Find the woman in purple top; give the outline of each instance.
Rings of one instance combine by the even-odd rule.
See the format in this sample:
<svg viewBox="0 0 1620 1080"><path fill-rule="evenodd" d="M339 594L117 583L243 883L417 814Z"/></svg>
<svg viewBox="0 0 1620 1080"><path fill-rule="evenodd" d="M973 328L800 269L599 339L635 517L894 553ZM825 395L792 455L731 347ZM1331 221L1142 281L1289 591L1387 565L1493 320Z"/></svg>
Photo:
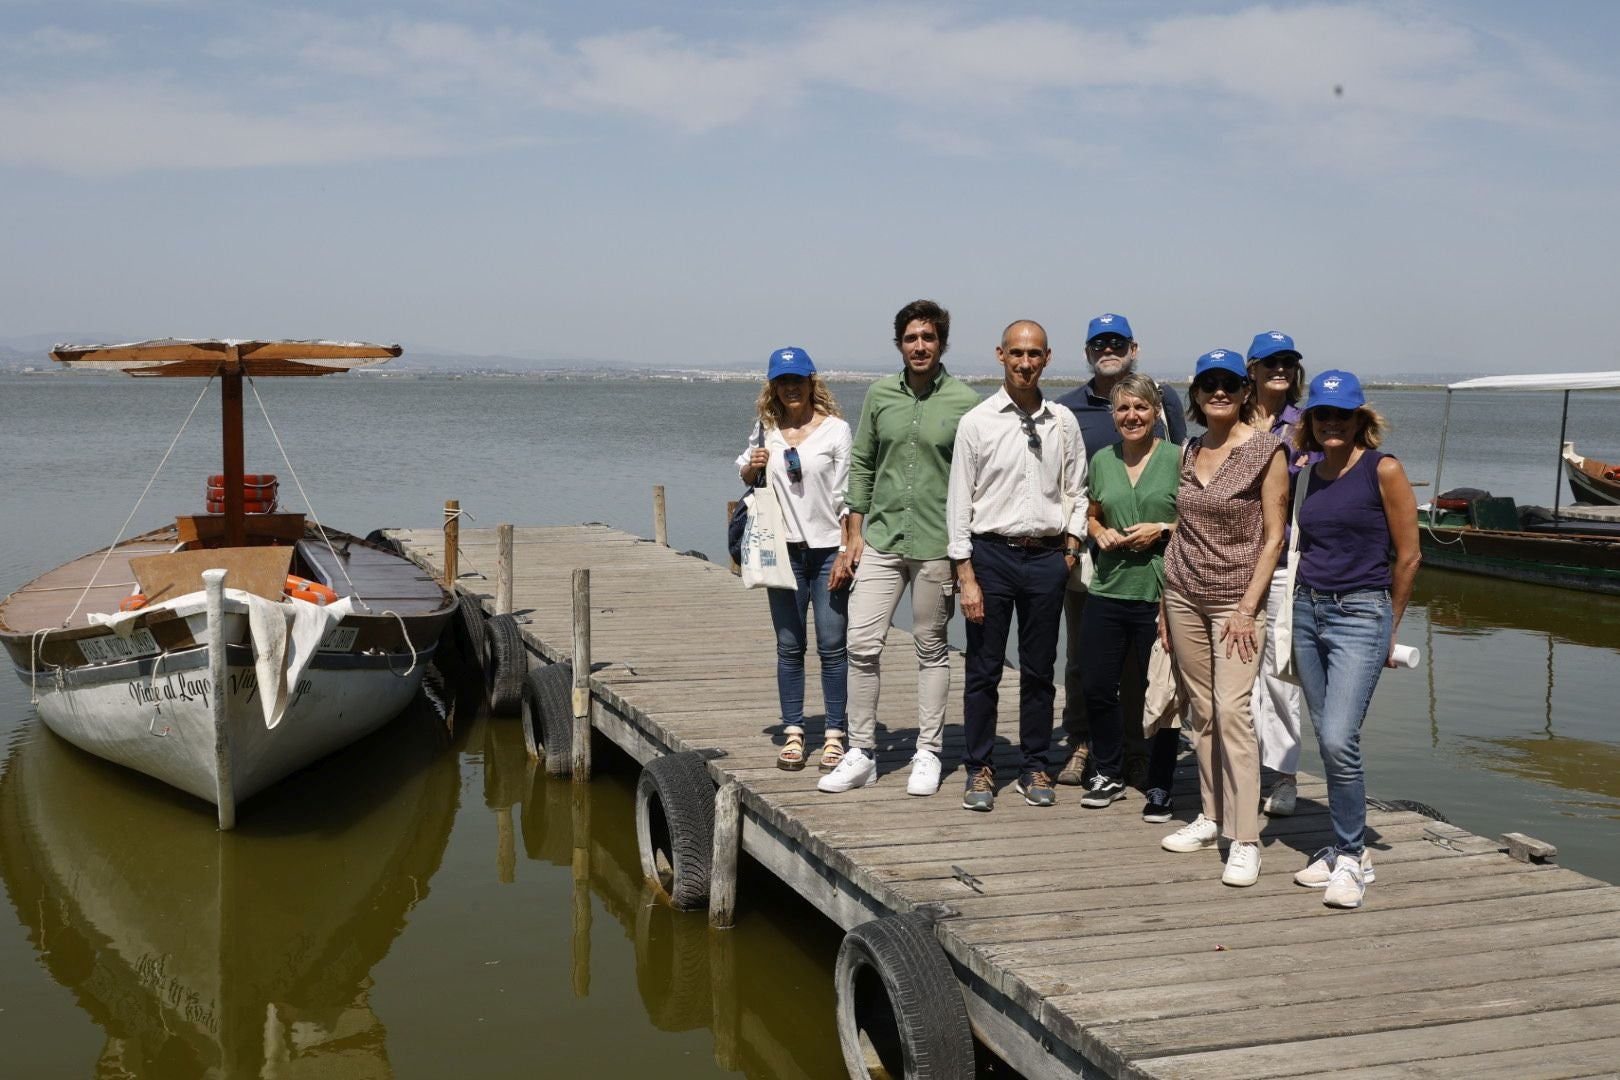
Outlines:
<svg viewBox="0 0 1620 1080"><path fill-rule="evenodd" d="M1334 844L1317 853L1294 879L1300 885L1326 888L1324 902L1332 907L1357 908L1373 875L1364 845L1365 783L1359 743L1360 730L1382 669L1393 664L1394 635L1409 600L1419 562L1417 511L1412 488L1399 461L1378 451L1385 422L1367 405L1358 379L1350 372L1329 370L1312 380L1296 448L1321 452L1324 458L1298 478L1308 485L1300 508L1293 632L1295 662L1316 733L1326 776Z"/></svg>
<svg viewBox="0 0 1620 1080"><path fill-rule="evenodd" d="M1305 707L1299 684L1281 677L1274 636L1268 634L1250 702L1262 766L1279 774L1261 809L1269 816L1285 816L1294 812L1297 793L1296 775L1301 743L1301 719ZM1299 407L1305 384L1302 356L1291 336L1276 329L1255 335L1247 356L1247 370L1255 388L1254 426L1279 438L1289 450L1289 471L1291 480L1309 460L1320 459L1320 453L1310 457L1293 449L1296 432L1304 414ZM1273 575L1266 603L1267 622L1274 626L1282 614L1282 605L1293 602L1287 593L1287 534L1285 529L1283 554Z"/></svg>

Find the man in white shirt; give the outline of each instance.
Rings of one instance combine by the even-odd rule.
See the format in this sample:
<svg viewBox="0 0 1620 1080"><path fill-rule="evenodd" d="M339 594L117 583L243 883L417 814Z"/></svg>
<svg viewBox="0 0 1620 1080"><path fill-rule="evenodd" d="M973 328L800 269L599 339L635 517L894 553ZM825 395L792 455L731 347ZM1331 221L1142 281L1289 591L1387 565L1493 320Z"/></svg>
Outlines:
<svg viewBox="0 0 1620 1080"><path fill-rule="evenodd" d="M995 738L1000 681L1013 614L1019 627L1021 769L1015 788L1031 806L1052 806L1055 793L1046 758L1052 735L1056 644L1068 574L1079 555L1087 509L1087 462L1078 422L1071 410L1045 400L1038 381L1051 356L1046 333L1039 323L1023 319L1007 326L995 355L1005 370L1001 389L961 418L953 452L947 500L948 553L955 567L967 634L964 722L966 740L964 809L992 811L995 787L991 756Z"/></svg>

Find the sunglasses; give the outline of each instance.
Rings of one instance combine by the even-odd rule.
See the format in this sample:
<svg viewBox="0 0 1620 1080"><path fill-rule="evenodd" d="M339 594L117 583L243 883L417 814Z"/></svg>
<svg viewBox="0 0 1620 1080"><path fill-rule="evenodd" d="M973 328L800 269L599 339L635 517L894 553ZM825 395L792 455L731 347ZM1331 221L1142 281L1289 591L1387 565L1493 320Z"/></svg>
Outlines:
<svg viewBox="0 0 1620 1080"><path fill-rule="evenodd" d="M1223 391L1229 394L1236 394L1244 384L1244 380L1229 372L1218 372L1203 375L1197 378L1194 383L1194 387L1199 391L1205 394L1211 394L1217 391Z"/></svg>
<svg viewBox="0 0 1620 1080"><path fill-rule="evenodd" d="M1259 359L1254 362L1268 368L1281 368L1287 370L1297 368L1301 360L1296 356L1286 353L1280 353Z"/></svg>
<svg viewBox="0 0 1620 1080"><path fill-rule="evenodd" d="M793 483L801 483L803 479L803 472L801 459L797 449L790 447L785 450L784 459L789 480Z"/></svg>
<svg viewBox="0 0 1620 1080"><path fill-rule="evenodd" d="M1042 448L1041 439L1036 429L1033 417L1020 414L1020 422L1026 435L1028 447L1038 454Z"/></svg>
<svg viewBox="0 0 1620 1080"><path fill-rule="evenodd" d="M1316 406L1309 410L1309 415L1316 419L1334 421L1347 421L1355 415L1355 411L1331 406Z"/></svg>
<svg viewBox="0 0 1620 1080"><path fill-rule="evenodd" d="M1128 352L1131 343L1129 339L1119 335L1104 335L1093 339L1087 343L1087 348L1098 353L1113 352L1123 354Z"/></svg>

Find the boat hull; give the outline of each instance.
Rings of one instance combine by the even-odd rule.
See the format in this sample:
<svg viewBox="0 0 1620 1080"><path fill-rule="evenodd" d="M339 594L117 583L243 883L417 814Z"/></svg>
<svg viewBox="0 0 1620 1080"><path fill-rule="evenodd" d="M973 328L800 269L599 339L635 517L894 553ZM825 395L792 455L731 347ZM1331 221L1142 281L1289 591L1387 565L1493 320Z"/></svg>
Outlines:
<svg viewBox="0 0 1620 1080"><path fill-rule="evenodd" d="M1577 539L1513 532L1421 524L1419 531L1422 565L1550 586L1620 596L1620 542L1598 539Z"/></svg>
<svg viewBox="0 0 1620 1080"><path fill-rule="evenodd" d="M1614 468L1607 463L1577 454L1572 443L1567 442L1563 444L1562 457L1564 468L1573 497L1578 503L1601 505L1620 505L1620 480L1610 479Z"/></svg>

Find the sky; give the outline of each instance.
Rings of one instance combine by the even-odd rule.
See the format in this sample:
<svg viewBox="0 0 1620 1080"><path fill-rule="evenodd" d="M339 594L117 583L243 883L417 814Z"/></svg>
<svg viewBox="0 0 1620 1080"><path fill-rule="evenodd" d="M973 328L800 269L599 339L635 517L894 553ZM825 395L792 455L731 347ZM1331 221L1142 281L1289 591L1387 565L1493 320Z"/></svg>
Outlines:
<svg viewBox="0 0 1620 1080"><path fill-rule="evenodd" d="M1002 326L1029 317L1049 328L1056 372L1079 373L1086 321L1105 310L1129 316L1150 372L1185 374L1199 354L1277 327L1295 336L1308 365L1385 375L1620 368L1620 83L1620 3L1590 2L773 4L685 2L234 3L227 0L0 0L0 341L82 335L338 338L403 342L408 349L662 367L733 366L795 344L825 369L891 367L893 312L912 298L934 297L953 312L950 367L988 373Z"/></svg>

